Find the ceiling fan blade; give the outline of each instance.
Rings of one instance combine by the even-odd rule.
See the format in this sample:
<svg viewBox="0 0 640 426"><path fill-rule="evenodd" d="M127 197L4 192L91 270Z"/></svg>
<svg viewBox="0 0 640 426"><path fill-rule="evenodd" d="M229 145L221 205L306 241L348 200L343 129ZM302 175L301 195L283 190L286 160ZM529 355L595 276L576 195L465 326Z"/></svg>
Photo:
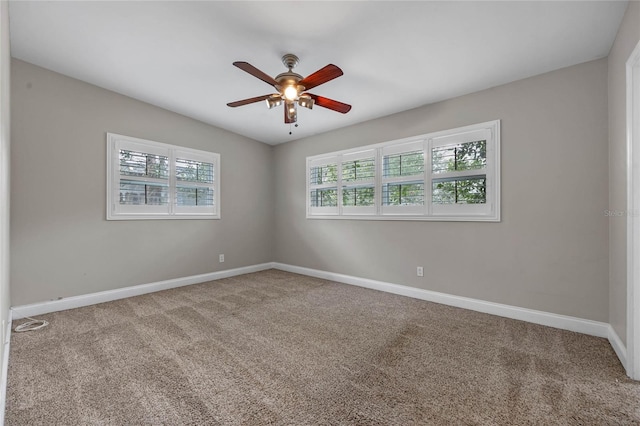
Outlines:
<svg viewBox="0 0 640 426"><path fill-rule="evenodd" d="M300 85L304 86L307 90L327 82L343 75L343 71L335 65L329 64L312 74L308 76L299 82Z"/></svg>
<svg viewBox="0 0 640 426"><path fill-rule="evenodd" d="M305 93L313 99L316 105L336 111L345 114L351 110L352 106L332 99L316 95L309 93Z"/></svg>
<svg viewBox="0 0 640 426"><path fill-rule="evenodd" d="M277 81L273 78L265 73L261 71L252 65L246 62L240 61L236 61L238 62L233 62L233 65L239 68L257 78L275 87L278 85Z"/></svg>
<svg viewBox="0 0 640 426"><path fill-rule="evenodd" d="M258 97L250 98L233 102L226 104L230 107L236 107L258 102L265 100L271 96L271 94L260 96Z"/></svg>

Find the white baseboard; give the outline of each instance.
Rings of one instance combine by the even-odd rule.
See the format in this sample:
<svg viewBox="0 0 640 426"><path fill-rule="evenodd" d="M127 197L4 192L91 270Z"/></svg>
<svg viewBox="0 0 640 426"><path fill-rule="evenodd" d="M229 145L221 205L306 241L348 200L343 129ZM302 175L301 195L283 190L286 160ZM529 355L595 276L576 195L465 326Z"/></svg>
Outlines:
<svg viewBox="0 0 640 426"><path fill-rule="evenodd" d="M428 301L485 313L557 328L605 338L609 337L609 324L602 322L551 313L464 297L379 281L313 269L274 262L273 267L281 270L358 286Z"/></svg>
<svg viewBox="0 0 640 426"><path fill-rule="evenodd" d="M86 306L159 291L209 281L275 268L281 270L386 292L447 305L566 330L609 339L622 364L626 367L626 349L612 327L607 323L486 301L427 290L380 281L274 262L260 264L203 274L112 290L32 304L12 307L11 312L15 319Z"/></svg>
<svg viewBox="0 0 640 426"><path fill-rule="evenodd" d="M17 319L86 306L135 296L184 286L260 271L272 268L272 263L264 263L262 264L254 265L173 279L152 283L133 286L83 295L70 297L62 299L11 307L13 319Z"/></svg>
<svg viewBox="0 0 640 426"><path fill-rule="evenodd" d="M0 376L0 426L4 425L4 420L6 401L7 380L9 355L10 349L10 342L12 318L12 311L9 309L6 327L5 337L5 341L0 343L4 346Z"/></svg>
<svg viewBox="0 0 640 426"><path fill-rule="evenodd" d="M608 327L608 339L611 345L619 359L626 372L627 366L627 351L626 347L623 343L619 336L610 324Z"/></svg>

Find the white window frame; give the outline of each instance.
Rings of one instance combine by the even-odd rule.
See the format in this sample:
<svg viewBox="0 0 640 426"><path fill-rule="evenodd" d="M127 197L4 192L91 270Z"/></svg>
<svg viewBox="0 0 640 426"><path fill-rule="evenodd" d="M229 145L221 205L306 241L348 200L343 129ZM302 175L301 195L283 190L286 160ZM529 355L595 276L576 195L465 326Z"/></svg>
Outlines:
<svg viewBox="0 0 640 426"><path fill-rule="evenodd" d="M188 148L112 133L107 133L107 195L106 214L107 220L139 220L162 219L220 219L220 155L216 153ZM120 175L120 167L119 154L121 149L131 150L169 157L169 179L156 181L168 184L168 205L124 205L119 203L120 183L121 178L129 180L143 180L133 177ZM213 190L214 194L213 206L177 206L176 193L179 182L176 175L176 158L187 160L199 161L213 164L214 176L212 183L184 182L186 186L209 188ZM147 182L155 182L154 178L143 178Z"/></svg>
<svg viewBox="0 0 640 426"><path fill-rule="evenodd" d="M431 221L473 221L500 222L500 119L487 122L390 141L351 149L306 157L306 193L306 219L414 220ZM375 176L374 180L375 206L366 210L354 209L342 205L342 189L349 185L342 183L342 163L350 159L359 158L359 153L375 151ZM454 145L486 139L486 167L481 170L448 172L433 174L431 164L431 154L433 148L446 145ZM434 178L471 176L480 175L486 176L486 204L438 204L433 202L432 182ZM338 164L337 179L338 206L329 208L311 208L310 191L320 186L310 184L310 171L313 166L334 163ZM412 177L383 177L383 156L396 153L410 152L423 149L425 163L423 175ZM382 188L384 183L415 181L424 182L424 205L382 206Z"/></svg>

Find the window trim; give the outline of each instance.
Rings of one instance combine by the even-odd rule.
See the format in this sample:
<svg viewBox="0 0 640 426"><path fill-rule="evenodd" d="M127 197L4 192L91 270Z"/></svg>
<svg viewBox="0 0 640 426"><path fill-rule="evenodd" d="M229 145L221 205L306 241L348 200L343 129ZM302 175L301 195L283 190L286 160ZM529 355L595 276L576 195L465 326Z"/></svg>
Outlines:
<svg viewBox="0 0 640 426"><path fill-rule="evenodd" d="M440 131L328 153L306 157L306 219L384 220L427 221L455 221L500 222L501 191L500 176L500 119L451 129ZM440 205L433 203L432 182L434 178L431 165L432 148L439 146L454 144L456 140L471 142L473 138L470 134L487 132L486 166L479 174L477 170L453 172L450 174L459 176L480 174L486 176L486 204L464 204ZM382 206L382 182L399 178L384 178L382 171L384 154L404 152L403 147L419 146L423 144L425 166L423 175L417 179L424 181L424 205L416 206ZM375 149L375 192L374 196L375 212L366 214L346 213L342 203L342 187L345 186L341 180L343 156L351 156L356 153ZM323 210L310 207L310 192L316 187L310 184L310 175L311 167L324 164L322 163L338 163L338 182L332 185L337 187L338 206Z"/></svg>
<svg viewBox="0 0 640 426"><path fill-rule="evenodd" d="M106 220L113 220L200 219L220 219L220 155L216 153L163 143L107 132L107 174ZM166 182L169 192L169 204L165 206L144 205L121 208L116 194L122 177L119 166L119 159L120 143L124 143L129 146L138 146L142 152L159 155L166 155L169 159L169 176ZM176 175L175 166L177 157L189 160L211 162L214 168L214 178L212 184L200 184L193 182L193 187L211 187L214 192L213 210L208 206L188 206L180 207L175 204L175 195L171 193L176 190L179 182Z"/></svg>

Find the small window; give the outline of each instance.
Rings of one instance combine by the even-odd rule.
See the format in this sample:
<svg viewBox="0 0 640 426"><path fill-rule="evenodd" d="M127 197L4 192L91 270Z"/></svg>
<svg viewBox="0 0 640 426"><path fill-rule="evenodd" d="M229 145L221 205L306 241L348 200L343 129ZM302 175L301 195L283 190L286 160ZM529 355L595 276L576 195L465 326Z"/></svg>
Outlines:
<svg viewBox="0 0 640 426"><path fill-rule="evenodd" d="M219 154L108 133L107 138L108 149L107 216L107 220L138 219L219 219Z"/></svg>
<svg viewBox="0 0 640 426"><path fill-rule="evenodd" d="M499 120L450 130L338 152L307 158L308 181L307 218L387 219L394 220L462 220L499 221L499 177L499 149L500 145Z"/></svg>

